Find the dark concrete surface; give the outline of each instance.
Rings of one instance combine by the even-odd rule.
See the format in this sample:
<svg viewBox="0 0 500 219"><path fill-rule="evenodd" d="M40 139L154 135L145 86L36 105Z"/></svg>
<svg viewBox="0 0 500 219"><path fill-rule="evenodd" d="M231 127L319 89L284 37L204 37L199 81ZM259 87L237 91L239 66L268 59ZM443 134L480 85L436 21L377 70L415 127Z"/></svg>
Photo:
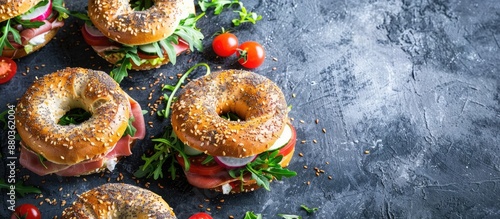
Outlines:
<svg viewBox="0 0 500 219"><path fill-rule="evenodd" d="M199 211L208 211L215 218L242 218L246 210L263 214L264 218L278 218L277 213L301 215L305 218L500 218L500 212L500 82L500 2L496 0L474 1L443 0L437 1L333 1L292 0L288 1L244 1L246 8L264 16L256 25L246 25L233 29L241 42L251 40L261 42L267 51L266 63L254 71L270 78L281 87L293 109L290 113L298 135L296 153L289 167L299 173L296 177L272 183L271 191L259 190L251 193L235 195L218 195L212 192L192 188L183 179L133 179L132 174L142 162L140 156L153 145L149 139L139 141L133 149L133 155L122 160L114 172L81 177L37 176L19 166L18 179L26 178L25 184L39 186L44 197L27 196L18 199L18 203L39 203L45 219L58 216L80 193L106 182L116 182L122 173L124 182L149 188L164 197L181 219ZM84 67L108 71L112 68L88 48L78 31L82 23L71 18L53 41L39 52L18 61L19 73L10 83L0 86L0 110L6 110L6 104L14 104L35 78L65 67ZM134 73L121 84L131 96L139 100L144 109L163 93L158 86L149 87L161 74L172 76L183 72L196 63L205 62L215 69L240 68L233 58L225 59L217 58L210 47L213 34L223 28L231 27L230 20L235 14L226 9L219 17L208 13L198 24L205 36L204 52L180 56L176 66L168 65L156 70ZM153 122L153 127L147 127L147 136L159 136L170 123L148 115L145 122ZM67 6L73 10L84 10L85 1L68 1ZM309 215L300 208L301 204L320 209ZM4 154L7 134L3 129L0 138ZM9 212L2 206L0 213L4 219ZM1 191L2 204L7 199L6 190ZM205 71L199 70L191 78L200 77ZM165 79L162 83L173 84L177 81ZM0 175L7 177L7 173L0 167ZM0 166L6 167L7 161L3 159ZM146 99L152 92L153 100Z"/></svg>

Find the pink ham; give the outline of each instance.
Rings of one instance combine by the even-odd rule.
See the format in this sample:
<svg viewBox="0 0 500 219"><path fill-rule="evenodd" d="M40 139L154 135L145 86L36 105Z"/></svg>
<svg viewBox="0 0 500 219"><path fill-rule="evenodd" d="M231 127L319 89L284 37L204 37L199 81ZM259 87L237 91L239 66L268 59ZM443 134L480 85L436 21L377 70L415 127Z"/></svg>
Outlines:
<svg viewBox="0 0 500 219"><path fill-rule="evenodd" d="M22 30L20 33L23 45L27 44L31 39L37 36L47 32L53 29L61 27L64 25L64 22L58 20L54 18L52 21L44 20L44 24L41 26L37 28L30 28Z"/></svg>
<svg viewBox="0 0 500 219"><path fill-rule="evenodd" d="M141 107L136 101L129 97L129 99L132 111L132 115L134 116L135 120L132 124L137 130L134 136L128 136L122 137L112 149L103 157L86 162L79 163L74 165L66 165L56 164L45 160L43 166L38 155L30 150L24 147L23 143L21 143L21 149L20 162L22 166L41 176L53 173L62 176L77 176L101 168L108 159L114 159L117 157L128 156L132 154L130 147L133 141L137 139L143 139L145 135L145 125Z"/></svg>
<svg viewBox="0 0 500 219"><path fill-rule="evenodd" d="M195 173L190 172L188 171L184 171L188 182L192 185L198 188L207 189L213 189L232 182L238 181L241 179L239 178L235 178L231 177L227 171L223 171L218 173L219 174L211 175L202 175ZM244 175L244 180L246 181L251 179L250 175L246 174L248 175Z"/></svg>
<svg viewBox="0 0 500 219"><path fill-rule="evenodd" d="M25 148L25 147L21 141L20 164L40 176L49 174L64 170L65 169L69 167L66 165L56 164L45 160L43 166L38 155L32 151Z"/></svg>

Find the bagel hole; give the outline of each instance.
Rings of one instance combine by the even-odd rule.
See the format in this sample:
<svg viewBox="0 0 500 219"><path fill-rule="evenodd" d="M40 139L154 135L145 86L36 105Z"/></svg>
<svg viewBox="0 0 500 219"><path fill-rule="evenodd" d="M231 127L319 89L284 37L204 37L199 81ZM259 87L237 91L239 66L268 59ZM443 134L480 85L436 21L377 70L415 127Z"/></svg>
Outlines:
<svg viewBox="0 0 500 219"><path fill-rule="evenodd" d="M238 113L229 111L228 112L224 112L218 115L222 118L230 121L243 121L245 120L244 117L240 116Z"/></svg>
<svg viewBox="0 0 500 219"><path fill-rule="evenodd" d="M72 124L77 125L89 120L92 115L91 113L82 108L73 108L68 111L59 119L58 124L61 125L68 125Z"/></svg>
<svg viewBox="0 0 500 219"><path fill-rule="evenodd" d="M129 3L131 8L135 11L143 11L148 9L153 6L153 1L149 1L135 0L130 0Z"/></svg>

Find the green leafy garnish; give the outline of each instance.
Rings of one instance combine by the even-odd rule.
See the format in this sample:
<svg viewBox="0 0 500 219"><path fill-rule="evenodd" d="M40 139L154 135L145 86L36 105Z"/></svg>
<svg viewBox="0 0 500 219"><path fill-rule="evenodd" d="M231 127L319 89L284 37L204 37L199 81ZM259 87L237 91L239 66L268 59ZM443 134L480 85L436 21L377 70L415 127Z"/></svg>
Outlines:
<svg viewBox="0 0 500 219"><path fill-rule="evenodd" d="M58 124L61 125L79 124L87 120L91 117L91 113L81 108L75 108L70 110L67 113L59 119Z"/></svg>
<svg viewBox="0 0 500 219"><path fill-rule="evenodd" d="M133 175L139 178L146 177L148 178L152 176L155 180L159 178L163 178L163 166L166 161L170 158L172 153L177 151L186 161L188 156L184 154L183 143L179 141L177 137L173 131L166 131L162 137L151 140L156 143L154 146L154 154L149 157L144 154L141 158L145 162ZM174 164L175 159L171 159L171 164L168 170L171 174L172 179L175 179L176 175L176 170ZM187 165L190 162L186 162ZM185 167L188 168L188 166Z"/></svg>
<svg viewBox="0 0 500 219"><path fill-rule="evenodd" d="M284 214L279 214L277 215L284 219L302 219L302 217L298 215Z"/></svg>
<svg viewBox="0 0 500 219"><path fill-rule="evenodd" d="M141 159L145 161L133 175L139 178L144 177L148 178L152 176L154 179L163 178L163 165L168 159L172 157L172 153L177 152L183 157L185 165L185 169L189 170L189 162L188 157L184 152L184 145L177 137L170 127L160 138L153 139L152 141L156 143L154 146L154 154L150 156L142 155ZM164 86L163 90L168 90L172 93L168 96L164 95L167 102L165 109L160 111L159 115L168 118L172 102L177 91L192 71L200 66L205 66L207 70L207 75L210 74L210 67L205 63L198 63L186 71L181 77L175 86L168 85ZM170 159L170 166L168 170L171 174L172 179L175 179L176 173L175 163L176 159Z"/></svg>
<svg viewBox="0 0 500 219"><path fill-rule="evenodd" d="M303 209L309 214L311 214L318 210L320 209L316 207L312 208L307 207L306 205L302 204L301 207Z"/></svg>
<svg viewBox="0 0 500 219"><path fill-rule="evenodd" d="M219 14L226 8L228 8L235 4L239 5L239 10L232 11L238 14L239 18L232 19L233 26L239 26L244 23L249 23L256 24L256 22L262 19L262 16L254 12L249 12L245 7L241 1L237 0L198 0L198 4L200 8L204 12L211 8L213 8L215 16Z"/></svg>
<svg viewBox="0 0 500 219"><path fill-rule="evenodd" d="M128 121L128 124L126 129L123 135L124 136L128 135L130 136L134 136L137 130L133 125L133 123L135 120L136 119L132 116L131 116Z"/></svg>
<svg viewBox="0 0 500 219"><path fill-rule="evenodd" d="M242 25L241 24L249 22L253 24L256 24L256 22L262 19L262 16L257 14L254 12L247 12L246 8L243 6L241 6L241 10L239 11L233 11L237 13L238 13L239 17L238 19L233 19L232 21L233 25L238 26Z"/></svg>
<svg viewBox="0 0 500 219"><path fill-rule="evenodd" d="M49 169L48 168L45 164L44 162L48 160L43 156L44 155L38 154L39 161L45 169Z"/></svg>
<svg viewBox="0 0 500 219"><path fill-rule="evenodd" d="M164 50L167 54L170 61L174 66L176 63L176 52L174 46L171 44L179 44L179 38L182 38L189 46L191 51L197 50L202 52L203 48L202 41L204 37L200 30L196 27L196 23L205 13L201 13L200 15L196 16L192 14L180 21L179 25L171 36L157 42L153 43L153 45L156 49L156 54L162 59ZM147 61L140 58L137 53L138 46L129 46L123 45L121 49L105 52L109 55L117 55L122 57L115 65L115 68L110 73L113 79L119 83L128 75L128 70L132 69L132 61L135 65L139 66Z"/></svg>
<svg viewBox="0 0 500 219"><path fill-rule="evenodd" d="M215 15L219 15L223 10L225 8L227 8L234 4L242 4L238 1L240 0L201 0L197 2L203 12L209 9L210 8L214 8L214 13Z"/></svg>
<svg viewBox="0 0 500 219"><path fill-rule="evenodd" d="M270 181L274 179L280 180L284 177L292 177L297 175L297 173L286 168L283 168L280 163L284 156L279 154L279 150L275 150L273 151L267 151L261 154L253 161L249 163L243 168L233 169L229 171L230 176L234 178L241 177L247 172L251 173L252 179L256 180L257 184L262 187L269 191L270 189Z"/></svg>
<svg viewBox="0 0 500 219"><path fill-rule="evenodd" d="M16 43L21 44L21 38L18 30L12 27L11 24L11 19L5 21L5 23L1 30L2 34L2 35L0 38L0 54L3 53L3 49L6 47L12 49L14 49L13 45L10 43L8 38L9 34L13 37L13 39Z"/></svg>
<svg viewBox="0 0 500 219"><path fill-rule="evenodd" d="M57 19L60 20L68 18L70 14L71 15L79 18L82 13L78 12L70 12L66 7L65 9L63 0L53 0L52 2L52 6L53 10L57 11L58 13L59 14Z"/></svg>
<svg viewBox="0 0 500 219"><path fill-rule="evenodd" d="M130 2L130 6L133 10L137 11L141 11L149 8L153 5L153 1L149 0L138 0L136 1L132 1Z"/></svg>
<svg viewBox="0 0 500 219"><path fill-rule="evenodd" d="M167 119L170 113L171 106L173 102L175 95L177 91L185 81L191 72L200 66L205 66L207 70L206 75L210 74L210 67L205 63L198 63L189 69L182 75L178 81L175 86L167 85L162 88L162 90L167 90L171 91L171 92L170 96L168 96L164 95L165 99L167 102L165 109L158 111L158 115L163 117Z"/></svg>
<svg viewBox="0 0 500 219"><path fill-rule="evenodd" d="M245 214L244 219L262 219L262 217L263 219L262 214L255 214L255 213L251 211L247 211Z"/></svg>
<svg viewBox="0 0 500 219"><path fill-rule="evenodd" d="M4 179L0 179L0 189L5 189L10 190L11 188L11 186L15 186L16 195L17 194L18 194L24 197L26 194L30 193L41 194L41 190L35 187L31 186L26 186L24 185L20 182L13 184L7 184Z"/></svg>

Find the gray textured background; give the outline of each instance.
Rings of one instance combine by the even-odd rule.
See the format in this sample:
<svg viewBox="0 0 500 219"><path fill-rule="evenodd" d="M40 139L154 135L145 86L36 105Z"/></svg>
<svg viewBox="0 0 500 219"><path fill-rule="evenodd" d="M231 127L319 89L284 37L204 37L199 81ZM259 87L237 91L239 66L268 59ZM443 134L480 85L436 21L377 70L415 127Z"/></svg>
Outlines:
<svg viewBox="0 0 500 219"><path fill-rule="evenodd" d="M500 2L496 0L476 1L318 1L296 0L292 1L244 1L246 8L264 16L263 20L254 25L245 25L232 31L243 41L252 40L261 42L268 53L265 64L254 71L270 78L282 88L292 109L290 115L299 135L295 155L289 167L298 173L297 177L273 183L270 192L262 190L246 194L227 196L192 188L181 178L175 182L167 178L156 181L151 179L134 179L130 176L142 162L139 157L153 145L148 139L138 142L133 150L134 154L122 160L115 172L76 178L49 176L39 178L20 167L19 176L30 176L26 184L40 186L44 197L36 199L31 194L18 202L44 203L40 206L46 219L62 213L61 201L73 202L77 194L108 181L115 182L120 173L124 175L122 182L143 186L147 185L166 199L180 218L186 218L193 213L209 209L214 218L243 217L245 211L261 212L265 218L278 218L277 213L295 214L310 218L500 218L500 136L500 83ZM8 84L0 85L0 110L4 111L6 103L14 104L35 78L65 67L84 67L109 71L110 67L86 45L78 31L82 23L70 18L64 28L49 45L31 56L18 60L19 74ZM172 76L185 71L196 62L208 62L213 69L241 68L231 59L217 59L210 47L212 35L223 27L230 28L230 20L235 14L226 9L219 17L208 13L198 24L206 36L204 52L180 56L176 66L169 65L153 71L131 73L132 77L124 81L123 86L131 96L139 100L144 109L162 94L158 86L148 87L161 74ZM147 136L159 136L168 122L147 115L146 120L155 124L147 129ZM84 10L86 1L68 1L67 6L73 10ZM301 204L320 209L310 216L299 208ZM326 172L316 177L314 167ZM0 137L3 147L6 135L2 130ZM204 72L200 69L192 78L201 76ZM173 84L175 80L166 79L162 83ZM1 208L0 215L7 215L6 208ZM145 86L145 90L127 89ZM53 206L45 198L57 201ZM147 100L150 92L154 100ZM2 190L2 201L7 198Z"/></svg>

